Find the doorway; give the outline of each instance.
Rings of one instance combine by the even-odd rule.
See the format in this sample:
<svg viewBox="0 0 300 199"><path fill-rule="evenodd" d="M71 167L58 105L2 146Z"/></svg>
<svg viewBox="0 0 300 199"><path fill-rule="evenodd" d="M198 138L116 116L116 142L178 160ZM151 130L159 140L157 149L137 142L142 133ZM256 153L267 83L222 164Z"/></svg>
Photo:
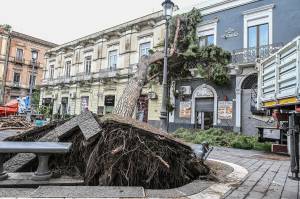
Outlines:
<svg viewBox="0 0 300 199"><path fill-rule="evenodd" d="M146 95L141 95L137 103L137 108L136 119L139 121L147 123L148 121L148 96Z"/></svg>
<svg viewBox="0 0 300 199"><path fill-rule="evenodd" d="M62 97L61 103L62 105L62 115L67 115L68 113L68 97Z"/></svg>
<svg viewBox="0 0 300 199"><path fill-rule="evenodd" d="M214 108L214 99L212 98L197 98L195 101L195 112L196 110L195 116L196 114L195 120L196 118L195 124L195 128L206 130L213 127Z"/></svg>

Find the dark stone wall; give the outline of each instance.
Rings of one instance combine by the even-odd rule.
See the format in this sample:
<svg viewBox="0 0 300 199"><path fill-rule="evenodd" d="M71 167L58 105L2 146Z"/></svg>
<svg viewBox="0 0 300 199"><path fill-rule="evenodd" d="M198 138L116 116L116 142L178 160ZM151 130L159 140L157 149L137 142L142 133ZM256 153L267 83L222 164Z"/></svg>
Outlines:
<svg viewBox="0 0 300 199"><path fill-rule="evenodd" d="M224 101L225 96L226 96L228 101L233 101L233 118L230 120L221 120L221 123L216 126L217 127L223 127L226 129L232 130L234 126L235 116L235 86L236 88L235 81L235 76L231 76L229 83L226 85L217 85L212 82L200 78L196 78L188 80L183 80L176 82L176 90L179 90L181 86L191 86L192 88L192 92L198 87L202 85L202 84L206 84L211 86L216 90L218 97L218 101ZM180 107L180 103L181 99L177 98L175 100L175 118L174 123L170 123L169 127L170 131L173 131L179 128L194 128L194 124L191 124L191 119L181 118L179 117ZM192 99L192 95L187 97L186 98L185 96L184 101L191 101Z"/></svg>

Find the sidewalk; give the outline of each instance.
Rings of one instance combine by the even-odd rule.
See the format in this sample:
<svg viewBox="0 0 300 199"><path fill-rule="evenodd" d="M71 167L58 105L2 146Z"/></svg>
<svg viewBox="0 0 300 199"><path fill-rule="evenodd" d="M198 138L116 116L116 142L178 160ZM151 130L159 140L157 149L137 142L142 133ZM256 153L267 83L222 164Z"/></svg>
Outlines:
<svg viewBox="0 0 300 199"><path fill-rule="evenodd" d="M298 181L293 181L286 176L291 175L290 170L290 166L289 157L285 156L281 156L255 151L250 151L237 149L221 148L215 148L208 158L211 158L221 160L237 164L247 169L249 173L242 183L234 190L227 194L224 198L229 199L258 199L262 198L267 199L280 199L278 198L300 199L299 190L300 185Z"/></svg>

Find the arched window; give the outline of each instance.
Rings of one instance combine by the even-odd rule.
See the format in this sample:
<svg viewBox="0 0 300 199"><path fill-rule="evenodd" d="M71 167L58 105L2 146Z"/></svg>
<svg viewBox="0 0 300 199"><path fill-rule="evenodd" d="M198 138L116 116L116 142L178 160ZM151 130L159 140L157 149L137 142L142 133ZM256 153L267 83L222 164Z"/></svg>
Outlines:
<svg viewBox="0 0 300 199"><path fill-rule="evenodd" d="M251 74L243 81L242 85L242 89L244 89L251 90L250 103L250 109L252 113L256 112L257 110L256 106L257 104L257 90L258 78L257 74Z"/></svg>

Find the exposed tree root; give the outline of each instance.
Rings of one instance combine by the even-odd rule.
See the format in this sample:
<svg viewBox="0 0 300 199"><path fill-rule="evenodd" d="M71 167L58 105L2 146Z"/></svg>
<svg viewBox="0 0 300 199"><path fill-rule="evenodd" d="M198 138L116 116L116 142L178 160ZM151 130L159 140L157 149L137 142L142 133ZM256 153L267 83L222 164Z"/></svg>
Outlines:
<svg viewBox="0 0 300 199"><path fill-rule="evenodd" d="M153 133L154 128L150 127L146 124L135 122L131 119L126 119L127 122L121 122L125 119L118 120L118 116L99 122L103 130L94 139L89 142L85 141L79 130L75 130L72 136L63 139L62 141L73 141L72 153L63 157L58 156L53 159L53 167L62 174L77 175L84 177L86 185L115 186L142 186L146 188L159 189L164 188L172 188L181 186L209 173L209 169L201 160L197 159L195 155L189 147L183 143L177 141L169 135L162 133ZM136 125L144 125L144 128Z"/></svg>
<svg viewBox="0 0 300 199"><path fill-rule="evenodd" d="M64 136L60 138L60 141L73 143L72 148L70 153L65 155L55 155L50 158L50 167L54 172L54 177L58 177L62 175L78 176L84 178L86 185L95 186L142 186L146 188L157 189L161 189L172 188L182 186L202 176L209 174L209 168L200 160L196 156L188 145L157 129L152 127L147 124L138 122L130 118L125 118L115 115L111 115L100 119L96 118L102 130L89 140L85 140L84 136L79 128L73 129ZM21 140L32 140L35 136L32 132ZM38 135L42 132L36 132Z"/></svg>

